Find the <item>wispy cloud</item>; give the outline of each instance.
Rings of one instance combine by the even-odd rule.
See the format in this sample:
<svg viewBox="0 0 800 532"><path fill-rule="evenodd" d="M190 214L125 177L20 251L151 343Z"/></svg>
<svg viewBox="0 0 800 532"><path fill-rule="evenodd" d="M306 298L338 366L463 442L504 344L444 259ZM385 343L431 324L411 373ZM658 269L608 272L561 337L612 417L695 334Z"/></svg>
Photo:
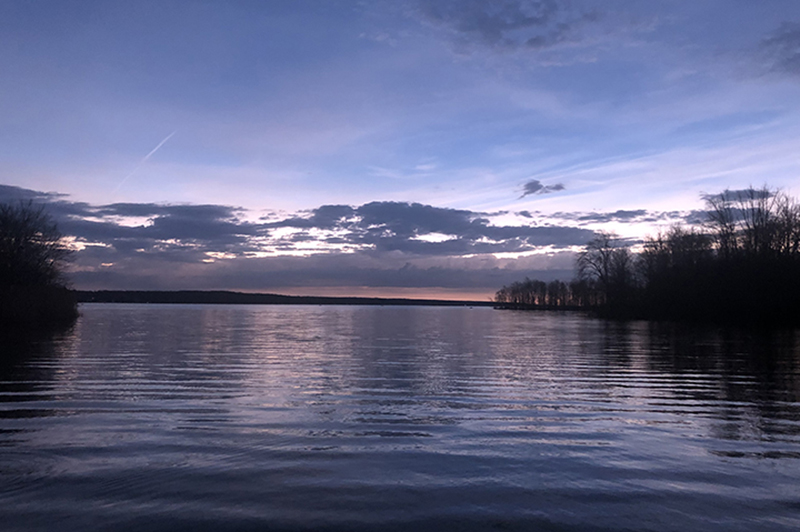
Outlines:
<svg viewBox="0 0 800 532"><path fill-rule="evenodd" d="M424 0L417 3L417 13L420 19L432 25L440 27L449 32L455 44L463 49L472 45L486 46L499 50L510 50L522 48L535 49L545 49L570 39L579 39L575 29L584 22L597 20L598 16L596 12L582 11L557 0L505 0L497 1L475 0Z"/></svg>
<svg viewBox="0 0 800 532"><path fill-rule="evenodd" d="M522 53L539 65L559 65L594 62L603 53L628 41L637 42L637 35L652 32L659 19L648 12L647 6L639 10L623 4L554 0L417 0L411 12L416 19L439 32L440 37L450 42L455 53L463 56L486 50L498 53Z"/></svg>
<svg viewBox="0 0 800 532"><path fill-rule="evenodd" d="M800 22L785 22L772 34L763 40L761 44L763 50L767 56L771 70L778 72L796 75L800 75Z"/></svg>

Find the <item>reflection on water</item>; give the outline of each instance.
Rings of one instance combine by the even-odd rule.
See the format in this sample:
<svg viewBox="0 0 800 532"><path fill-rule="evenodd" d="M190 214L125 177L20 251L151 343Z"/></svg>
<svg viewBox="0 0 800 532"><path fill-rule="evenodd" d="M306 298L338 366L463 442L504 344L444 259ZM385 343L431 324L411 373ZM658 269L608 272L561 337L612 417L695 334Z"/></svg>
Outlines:
<svg viewBox="0 0 800 532"><path fill-rule="evenodd" d="M47 339L2 339L6 357L0 368L0 515L4 530L144 529L149 530L458 529L549 530L800 530L800 349L797 332L761 333L635 323L611 323L566 313L521 313L480 308L85 305L75 328Z"/></svg>

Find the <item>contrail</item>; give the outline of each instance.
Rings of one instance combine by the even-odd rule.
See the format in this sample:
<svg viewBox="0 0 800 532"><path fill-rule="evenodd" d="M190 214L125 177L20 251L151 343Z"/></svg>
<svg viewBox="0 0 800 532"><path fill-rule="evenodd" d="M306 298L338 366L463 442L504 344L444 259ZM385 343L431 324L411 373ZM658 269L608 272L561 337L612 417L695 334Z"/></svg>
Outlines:
<svg viewBox="0 0 800 532"><path fill-rule="evenodd" d="M153 149L146 155L142 159L138 164L117 186L114 190L115 194L120 188L135 172L139 170L143 164L147 162L150 157L157 151L172 137L177 133L177 129L171 133L165 138Z"/></svg>
<svg viewBox="0 0 800 532"><path fill-rule="evenodd" d="M165 138L152 150L145 156L140 164L145 162L161 147L173 136L177 133L177 130L171 133Z"/></svg>

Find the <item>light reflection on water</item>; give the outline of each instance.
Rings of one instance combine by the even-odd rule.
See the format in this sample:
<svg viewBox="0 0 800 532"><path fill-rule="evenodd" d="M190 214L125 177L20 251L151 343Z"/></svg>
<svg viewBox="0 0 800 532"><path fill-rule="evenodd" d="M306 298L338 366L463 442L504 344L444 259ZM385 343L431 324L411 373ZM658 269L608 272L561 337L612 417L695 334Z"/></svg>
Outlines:
<svg viewBox="0 0 800 532"><path fill-rule="evenodd" d="M74 329L48 340L3 340L10 357L0 367L0 518L3 530L143 529L148 530L458 529L633 530L800 530L800 348L796 332L751 333L636 323L611 323L566 313L523 313L482 308L85 305Z"/></svg>

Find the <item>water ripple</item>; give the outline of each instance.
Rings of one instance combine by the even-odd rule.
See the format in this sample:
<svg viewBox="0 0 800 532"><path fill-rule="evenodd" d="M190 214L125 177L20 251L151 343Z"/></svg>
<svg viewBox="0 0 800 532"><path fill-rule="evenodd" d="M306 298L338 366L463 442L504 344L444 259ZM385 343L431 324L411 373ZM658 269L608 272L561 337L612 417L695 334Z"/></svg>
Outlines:
<svg viewBox="0 0 800 532"><path fill-rule="evenodd" d="M4 530L328 529L333 530L409 529L692 530L798 530L800 522L796 483L800 475L800 357L797 332L755 333L635 323L609 323L572 314L499 312L488 309L385 307L247 307L231 306L85 305L75 329L52 338L15 339L13 356L0 367L0 515Z"/></svg>

